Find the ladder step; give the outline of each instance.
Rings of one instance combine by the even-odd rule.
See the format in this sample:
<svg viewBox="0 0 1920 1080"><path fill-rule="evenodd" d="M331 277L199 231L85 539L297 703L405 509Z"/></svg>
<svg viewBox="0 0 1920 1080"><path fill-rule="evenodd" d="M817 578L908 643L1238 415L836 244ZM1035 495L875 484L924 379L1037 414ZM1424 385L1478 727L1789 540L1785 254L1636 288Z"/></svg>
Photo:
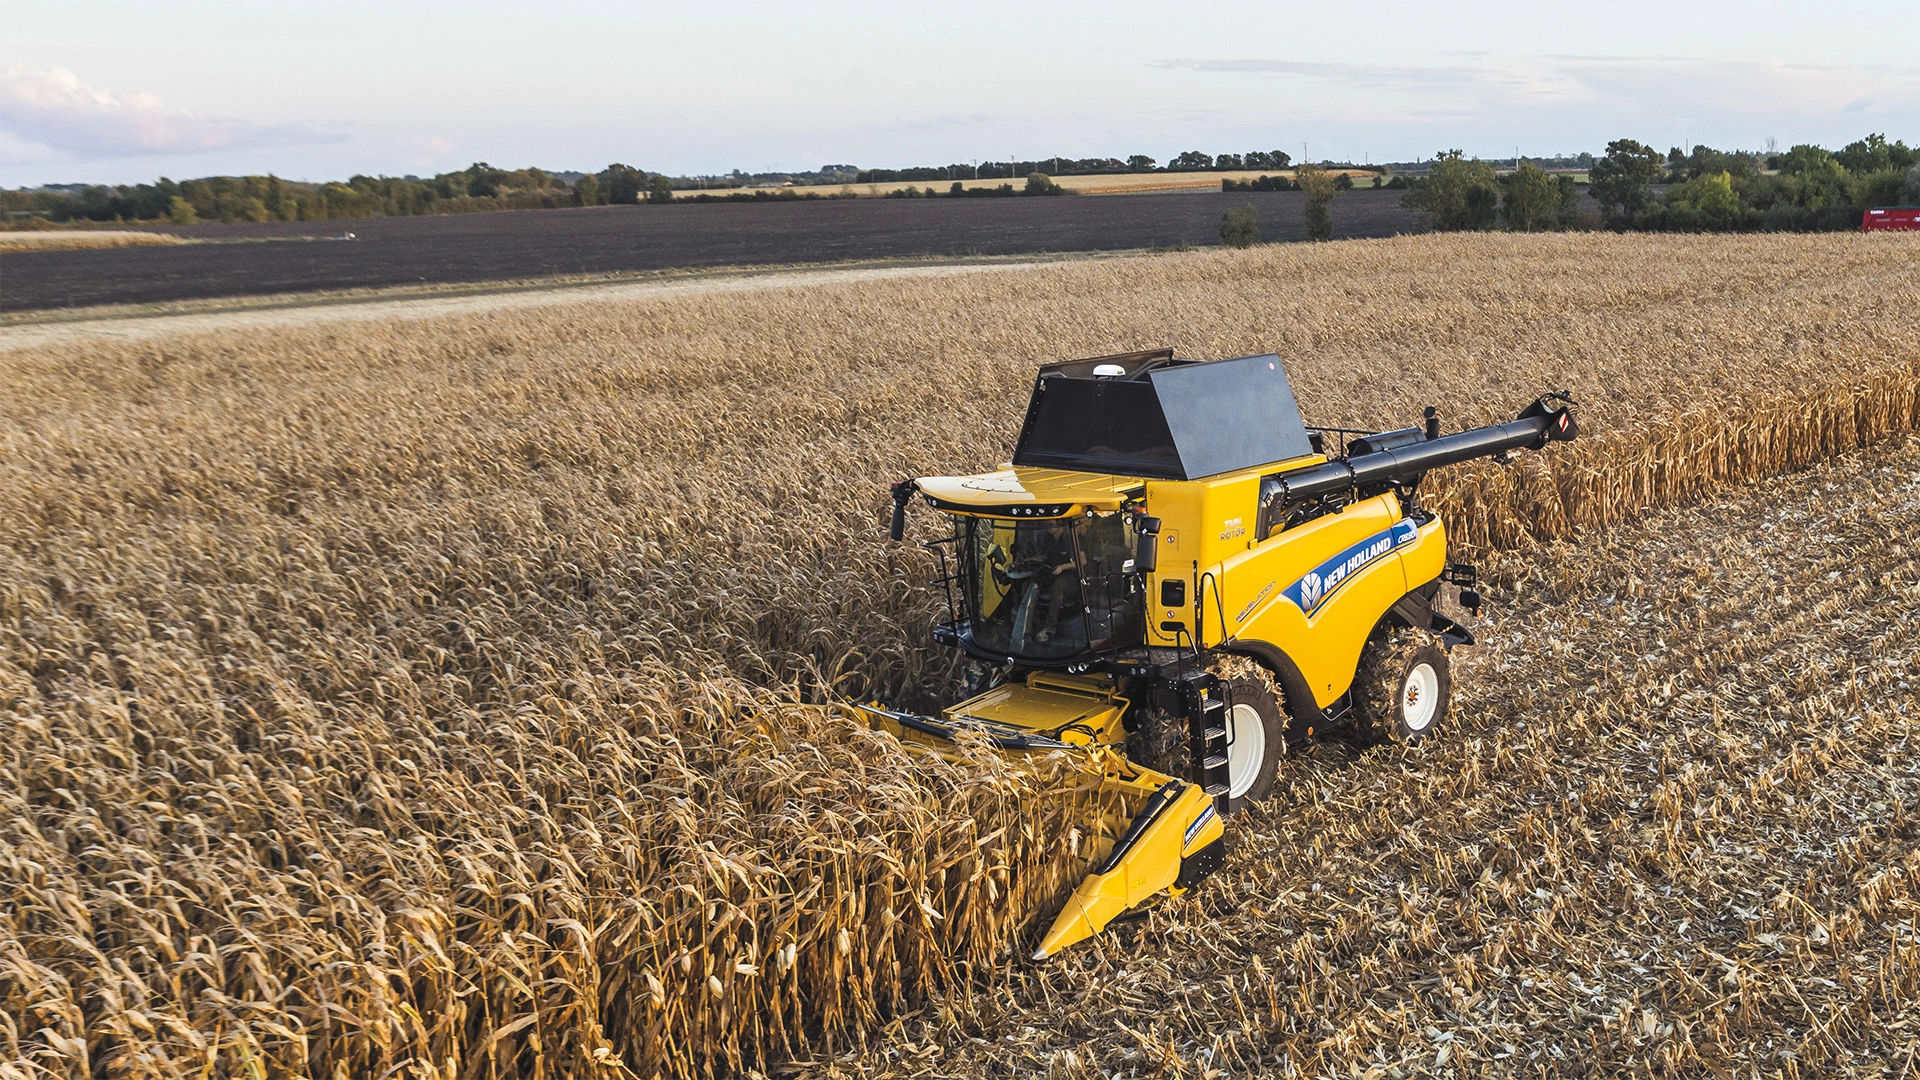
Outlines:
<svg viewBox="0 0 1920 1080"><path fill-rule="evenodd" d="M1206 727L1203 733L1206 740L1211 741L1217 739L1224 739L1228 733L1225 727Z"/></svg>
<svg viewBox="0 0 1920 1080"><path fill-rule="evenodd" d="M1229 784L1222 782L1214 783L1203 785L1203 791L1207 796L1217 798L1228 793L1230 789Z"/></svg>
<svg viewBox="0 0 1920 1080"><path fill-rule="evenodd" d="M1208 771L1224 768L1228 765L1228 757L1223 754L1209 756L1203 760L1203 768Z"/></svg>

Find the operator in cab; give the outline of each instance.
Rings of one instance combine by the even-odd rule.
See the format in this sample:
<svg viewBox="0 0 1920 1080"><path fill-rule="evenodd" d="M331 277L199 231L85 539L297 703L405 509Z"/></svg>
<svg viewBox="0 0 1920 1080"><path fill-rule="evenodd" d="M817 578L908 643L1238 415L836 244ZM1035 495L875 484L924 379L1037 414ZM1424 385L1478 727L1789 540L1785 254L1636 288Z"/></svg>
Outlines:
<svg viewBox="0 0 1920 1080"><path fill-rule="evenodd" d="M1068 613L1068 594L1071 589L1077 591L1078 577L1071 531L1066 521L1056 520L1048 523L1044 531L1036 537L1037 586L1042 587L1045 605L1039 620L1040 629L1034 638L1038 643L1047 643L1052 639L1059 623Z"/></svg>

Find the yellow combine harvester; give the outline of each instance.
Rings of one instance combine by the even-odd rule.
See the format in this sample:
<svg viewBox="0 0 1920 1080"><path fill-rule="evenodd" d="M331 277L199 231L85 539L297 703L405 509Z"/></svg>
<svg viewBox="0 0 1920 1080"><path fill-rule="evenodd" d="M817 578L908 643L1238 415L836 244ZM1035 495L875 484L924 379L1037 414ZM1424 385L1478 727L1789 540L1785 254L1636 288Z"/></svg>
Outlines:
<svg viewBox="0 0 1920 1080"><path fill-rule="evenodd" d="M1428 736L1445 716L1450 690L1448 649L1473 642L1470 633L1433 608L1442 582L1471 587L1472 569L1448 564L1444 525L1415 499L1423 475L1441 466L1572 439L1577 431L1565 393L1543 396L1511 422L1442 436L1431 407L1424 427L1367 434L1304 425L1283 366L1274 354L1207 362L1176 360L1167 349L1042 367L1010 466L982 475L914 478L894 485L893 539L902 539L907 506L916 492L954 522L953 534L930 545L941 557L949 610L934 639L969 656L973 695L933 717L863 705L874 724L939 750L964 729L979 732L1007 751L1088 753L1112 788L1145 802L1060 913L1036 955L1042 958L1102 930L1115 917L1160 891L1189 888L1220 865L1225 851L1223 815L1271 793L1285 736L1348 723L1375 738L1408 741ZM1477 611L1478 594L1462 587L1462 606Z"/></svg>

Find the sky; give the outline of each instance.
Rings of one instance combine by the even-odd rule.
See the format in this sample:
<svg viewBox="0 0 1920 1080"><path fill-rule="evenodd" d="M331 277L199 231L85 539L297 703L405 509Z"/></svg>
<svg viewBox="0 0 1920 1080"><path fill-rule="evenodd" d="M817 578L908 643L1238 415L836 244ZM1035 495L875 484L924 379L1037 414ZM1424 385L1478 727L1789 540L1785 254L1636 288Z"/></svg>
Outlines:
<svg viewBox="0 0 1920 1080"><path fill-rule="evenodd" d="M1204 2L1001 3L996 0L713 0L709 2L334 0L276 3L235 0L0 0L0 186L272 172L295 180L436 173L483 160L498 166L593 170L614 162L678 175L813 169L827 163L887 167L992 159L1281 150L1319 160L1411 160L1454 147L1484 158L1601 151L1608 139L1752 149L1811 142L1836 148L1871 131L1920 143L1920 5L1911 0L1840 3L1691 0L1292 3Z"/></svg>

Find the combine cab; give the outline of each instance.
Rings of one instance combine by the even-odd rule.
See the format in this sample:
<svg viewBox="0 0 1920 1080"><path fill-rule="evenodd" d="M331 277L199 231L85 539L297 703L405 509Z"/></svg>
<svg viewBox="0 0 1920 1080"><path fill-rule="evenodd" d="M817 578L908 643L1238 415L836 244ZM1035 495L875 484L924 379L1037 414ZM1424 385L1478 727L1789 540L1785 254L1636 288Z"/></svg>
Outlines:
<svg viewBox="0 0 1920 1080"><path fill-rule="evenodd" d="M980 733L1008 752L1084 752L1113 788L1142 806L1059 915L1037 954L1042 958L1101 930L1114 917L1158 892L1189 888L1221 864L1225 850L1224 816L1271 793L1285 739L1344 723L1380 739L1408 741L1429 737L1445 717L1450 689L1448 652L1472 636L1432 606L1444 581L1460 586L1463 606L1477 609L1471 569L1448 565L1444 524L1417 503L1418 483L1433 468L1574 438L1576 428L1565 393L1542 397L1509 423L1443 435L1431 408L1424 427L1366 434L1304 425L1282 363L1274 354L1208 362L1177 360L1169 350L1097 358L1041 368L1011 464L991 474L910 479L894 485L893 539L902 539L907 508L916 495L952 521L952 534L929 545L942 559L949 608L933 639L968 656L972 695L932 716L862 705L874 724L939 751L963 729Z"/></svg>

